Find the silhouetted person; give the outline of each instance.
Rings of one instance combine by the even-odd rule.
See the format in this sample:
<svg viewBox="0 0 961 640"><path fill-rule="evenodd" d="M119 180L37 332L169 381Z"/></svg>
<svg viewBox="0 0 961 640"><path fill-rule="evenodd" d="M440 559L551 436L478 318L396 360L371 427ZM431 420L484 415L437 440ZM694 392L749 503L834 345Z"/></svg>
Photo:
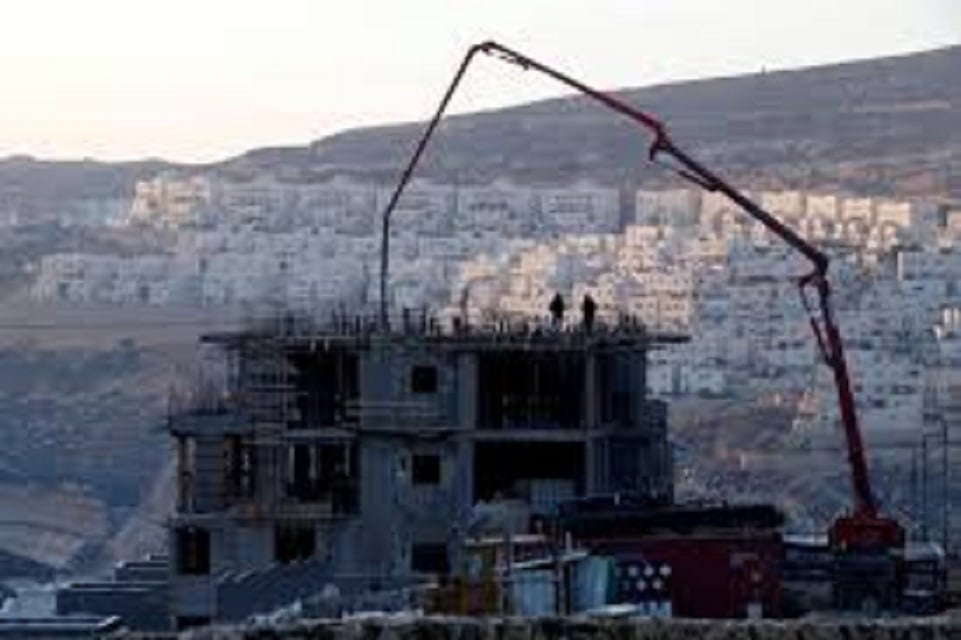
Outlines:
<svg viewBox="0 0 961 640"><path fill-rule="evenodd" d="M549 310L552 317L552 322L553 326L558 327L562 326L565 308L565 304L563 298L559 292L555 294L549 305Z"/></svg>
<svg viewBox="0 0 961 640"><path fill-rule="evenodd" d="M582 308L583 320L585 331L590 332L593 327L597 306L595 301L589 294L585 294L582 303Z"/></svg>

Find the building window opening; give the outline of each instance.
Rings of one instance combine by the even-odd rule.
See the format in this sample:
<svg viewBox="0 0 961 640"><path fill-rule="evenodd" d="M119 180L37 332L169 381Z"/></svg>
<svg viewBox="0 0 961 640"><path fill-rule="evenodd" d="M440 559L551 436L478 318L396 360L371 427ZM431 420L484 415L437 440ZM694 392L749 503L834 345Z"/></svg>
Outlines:
<svg viewBox="0 0 961 640"><path fill-rule="evenodd" d="M579 428L582 424L585 365L583 355L562 353L543 356L525 351L484 354L478 358L477 396L479 421L482 429L534 429Z"/></svg>
<svg viewBox="0 0 961 640"><path fill-rule="evenodd" d="M425 394L436 393L438 386L438 375L437 368L433 366L423 365L413 367L411 371L410 384L411 392L415 394Z"/></svg>
<svg viewBox="0 0 961 640"><path fill-rule="evenodd" d="M533 513L548 513L561 501L583 495L586 487L586 450L583 442L548 442L511 440L479 442L475 444L473 468L474 501L490 501L505 498L518 498L526 501L531 505Z"/></svg>
<svg viewBox="0 0 961 640"><path fill-rule="evenodd" d="M331 353L302 352L289 355L289 361L294 370L294 382L298 393L296 401L298 418L288 423L290 429L310 429L331 427L338 424L355 420L354 406L359 396L359 368L356 354L335 352Z"/></svg>
<svg viewBox="0 0 961 640"><path fill-rule="evenodd" d="M290 563L310 559L316 551L316 533L314 527L299 525L276 525L274 537L275 547L275 560L280 563Z"/></svg>
<svg viewBox="0 0 961 640"><path fill-rule="evenodd" d="M178 573L188 575L207 575L210 571L210 536L209 531L198 527L189 526L176 529L175 536L177 569Z"/></svg>
<svg viewBox="0 0 961 640"><path fill-rule="evenodd" d="M196 457L196 442L194 438L180 435L177 439L178 477L177 496L178 506L181 511L188 512L193 511L194 481L196 473L195 463Z"/></svg>
<svg viewBox="0 0 961 640"><path fill-rule="evenodd" d="M321 488L317 474L317 448L309 445L293 445L288 448L287 475L287 485L286 492L288 496L303 501L317 501L323 498Z"/></svg>
<svg viewBox="0 0 961 640"><path fill-rule="evenodd" d="M439 455L435 454L413 454L411 464L411 477L413 485L439 485L441 481L441 459Z"/></svg>
<svg viewBox="0 0 961 640"><path fill-rule="evenodd" d="M287 447L285 487L285 496L300 502L330 502L333 514L355 514L358 504L358 484L357 480L358 460L357 447L349 443L330 443L319 445L298 444Z"/></svg>
<svg viewBox="0 0 961 640"><path fill-rule="evenodd" d="M447 547L445 543L416 543L412 545L410 554L411 570L416 573L425 573L441 575L447 575L450 571L450 566Z"/></svg>

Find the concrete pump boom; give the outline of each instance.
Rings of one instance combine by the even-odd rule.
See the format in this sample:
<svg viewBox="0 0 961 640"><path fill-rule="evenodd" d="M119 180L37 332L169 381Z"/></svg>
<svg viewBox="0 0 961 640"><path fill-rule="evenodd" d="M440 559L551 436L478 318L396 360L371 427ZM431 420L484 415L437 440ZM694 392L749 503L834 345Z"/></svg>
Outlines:
<svg viewBox="0 0 961 640"><path fill-rule="evenodd" d="M380 323L385 331L388 325L387 296L390 224L391 215L472 60L481 52L528 70L535 70L556 80L633 121L654 135L648 154L653 162L661 155L671 157L677 165L670 167L681 177L708 191L722 193L792 248L806 257L812 265L812 271L799 279L799 288L821 355L833 374L845 438L853 495L853 515L837 519L832 527L832 544L843 549L852 546L897 546L903 537L902 529L892 520L879 516L871 488L864 449L840 333L835 322L831 301L831 290L827 275L829 260L826 255L752 200L676 146L661 121L614 96L595 89L563 73L496 42L488 41L473 46L469 49L434 114L418 142L383 213L380 285ZM818 308L816 313L807 295L813 288Z"/></svg>

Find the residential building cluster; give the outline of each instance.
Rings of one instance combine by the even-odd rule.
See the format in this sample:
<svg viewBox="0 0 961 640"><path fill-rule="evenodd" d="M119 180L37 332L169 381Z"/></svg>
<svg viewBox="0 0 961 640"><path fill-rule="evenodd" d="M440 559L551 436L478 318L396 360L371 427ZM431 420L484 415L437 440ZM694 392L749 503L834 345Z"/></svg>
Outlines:
<svg viewBox="0 0 961 640"><path fill-rule="evenodd" d="M467 313L489 318L545 314L550 297L560 291L575 314L585 293L597 301L600 316L637 315L652 329L688 333L690 343L654 351L648 385L654 394L724 394L739 388L810 391L796 428L803 435L837 434L837 402L829 369L817 366L820 356L798 285L798 278L811 270L809 263L759 224L719 196L680 190L637 193L633 222L617 234L586 234L543 240L511 258L480 256L466 263L452 286L451 313L464 312L465 292L480 288L484 294L469 302ZM846 341L856 396L869 439L895 438L919 430L927 413L937 409L938 402L961 393L961 300L956 283L961 280L961 237L944 206L797 192L754 193L763 206L831 256L837 318Z"/></svg>
<svg viewBox="0 0 961 640"><path fill-rule="evenodd" d="M49 255L41 261L32 294L39 299L87 302L170 304L276 304L310 310L334 303L356 306L379 298L378 281L370 275L379 272L379 217L391 192L382 187L341 179L320 183L297 184L262 178L243 181L197 177L182 178L165 176L138 183L127 223L174 229L177 241L166 254L128 257L78 253ZM420 307L446 297L447 283L461 262L480 253L512 252L530 244L532 236L590 232L615 232L620 226L619 191L584 183L564 188L528 188L504 182L469 187L414 182L394 212L391 243L391 290L395 306Z"/></svg>
<svg viewBox="0 0 961 640"><path fill-rule="evenodd" d="M648 383L654 394L725 394L745 384L774 390L811 389L806 429L837 422L833 388L824 368L816 367L818 355L807 312L798 294L797 279L810 268L801 257L722 196L690 190L625 191L586 183L547 188L498 181L485 185L459 185L414 181L401 200L392 220L390 292L394 309L430 307L478 323L546 316L550 300L559 292L567 302L567 322L576 322L585 295L593 297L601 321L631 315L655 330L689 334L690 343L654 352ZM339 177L323 182L286 182L262 176L248 179L164 175L138 184L127 223L172 229L177 240L165 255L126 257L86 254L51 254L42 261L32 293L39 299L125 303L207 305L267 303L306 310L373 305L379 300L380 216L391 190ZM961 209L930 203L785 191L752 194L766 209L831 255L839 323L845 335L863 421L888 432L919 423L922 412L961 384Z"/></svg>

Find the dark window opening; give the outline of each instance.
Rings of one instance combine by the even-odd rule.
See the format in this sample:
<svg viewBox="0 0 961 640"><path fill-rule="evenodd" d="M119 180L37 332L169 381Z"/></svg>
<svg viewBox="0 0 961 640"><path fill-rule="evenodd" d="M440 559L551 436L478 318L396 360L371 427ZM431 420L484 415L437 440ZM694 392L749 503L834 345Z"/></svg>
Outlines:
<svg viewBox="0 0 961 640"><path fill-rule="evenodd" d="M414 366L411 371L410 385L412 393L421 394L436 393L438 385L438 375L437 368L433 366Z"/></svg>
<svg viewBox="0 0 961 640"><path fill-rule="evenodd" d="M210 535L208 530L192 526L176 528L175 534L177 569L178 573L189 575L207 575L210 571Z"/></svg>
<svg viewBox="0 0 961 640"><path fill-rule="evenodd" d="M435 454L416 454L412 456L411 468L411 473L412 483L416 485L438 485L441 481L441 459L439 455Z"/></svg>
<svg viewBox="0 0 961 640"><path fill-rule="evenodd" d="M610 482L615 490L628 491L635 489L638 482L642 475L641 462L641 455L637 446L632 446L632 443L613 441L610 446L609 455Z"/></svg>
<svg viewBox="0 0 961 640"><path fill-rule="evenodd" d="M449 573L450 569L447 546L443 543L414 543L411 549L411 571L419 573L427 573L445 575Z"/></svg>
<svg viewBox="0 0 961 640"><path fill-rule="evenodd" d="M663 449L658 447L646 436L619 437L612 438L606 443L607 455L607 474L602 481L609 492L640 495L660 500L663 496L665 478L668 472L664 465L667 461Z"/></svg>
<svg viewBox="0 0 961 640"><path fill-rule="evenodd" d="M582 426L584 379L585 368L583 354L553 353L546 355L527 352L500 352L480 355L478 365L478 416L481 429L535 429L578 428Z"/></svg>
<svg viewBox="0 0 961 640"><path fill-rule="evenodd" d="M359 396L359 374L357 354L336 352L299 352L289 356L289 361L294 367L294 382L297 393L297 418L288 423L291 429L311 429L329 427L356 420L356 413L353 408Z"/></svg>
<svg viewBox="0 0 961 640"><path fill-rule="evenodd" d="M316 550L316 535L314 527L299 525L276 525L274 534L275 560L280 563L290 563L308 559L313 556Z"/></svg>
<svg viewBox="0 0 961 640"><path fill-rule="evenodd" d="M177 441L178 474L177 491L178 508L182 511L188 512L193 511L194 486L196 451L196 442L194 438L185 436L178 436Z"/></svg>
<svg viewBox="0 0 961 640"><path fill-rule="evenodd" d="M536 502L543 487L568 488L575 496L582 495L585 489L585 445L580 442L493 441L476 443L474 451L474 499L487 501L498 498L519 498ZM558 498L571 497L558 495Z"/></svg>
<svg viewBox="0 0 961 640"><path fill-rule="evenodd" d="M329 502L334 514L354 514L358 507L358 454L357 447L349 443L329 443L318 445L299 444L287 447L285 487L285 495L300 502Z"/></svg>

